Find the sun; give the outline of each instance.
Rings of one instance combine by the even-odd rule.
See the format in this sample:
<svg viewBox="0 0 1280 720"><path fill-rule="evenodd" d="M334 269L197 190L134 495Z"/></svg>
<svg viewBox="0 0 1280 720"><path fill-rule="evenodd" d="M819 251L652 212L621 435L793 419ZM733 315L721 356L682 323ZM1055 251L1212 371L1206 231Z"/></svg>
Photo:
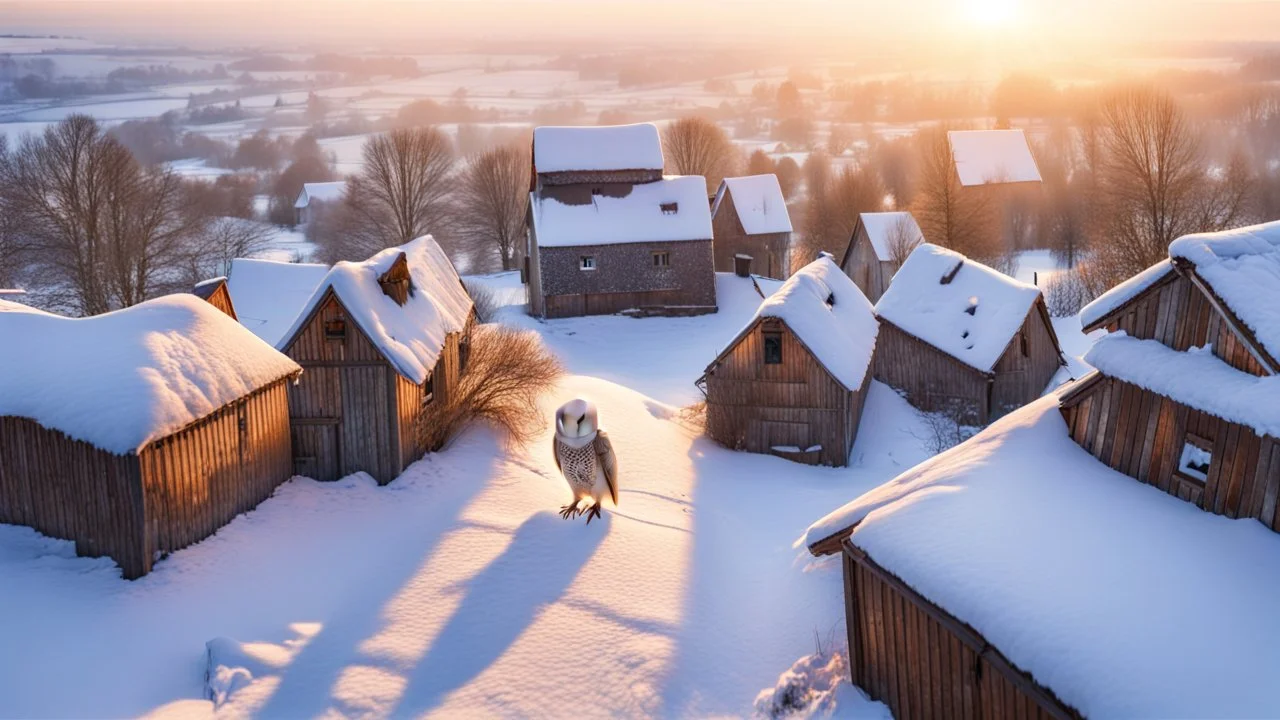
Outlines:
<svg viewBox="0 0 1280 720"><path fill-rule="evenodd" d="M971 21L980 26L991 28L1005 27L1013 24L1018 14L1020 0L962 0L965 10Z"/></svg>

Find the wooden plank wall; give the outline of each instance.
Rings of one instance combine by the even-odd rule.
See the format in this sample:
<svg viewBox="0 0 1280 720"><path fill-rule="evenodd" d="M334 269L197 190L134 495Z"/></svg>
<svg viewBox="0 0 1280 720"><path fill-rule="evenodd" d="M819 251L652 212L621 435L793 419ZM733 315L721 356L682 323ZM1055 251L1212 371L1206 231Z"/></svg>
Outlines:
<svg viewBox="0 0 1280 720"><path fill-rule="evenodd" d="M852 241L851 252L843 268L844 272L857 285L872 304L876 303L888 288L896 269L895 263L880 261L862 226L860 224Z"/></svg>
<svg viewBox="0 0 1280 720"><path fill-rule="evenodd" d="M1214 354L1236 369L1258 376L1264 376L1268 373L1250 352L1248 347L1215 310L1207 297L1185 276L1171 274L1169 278L1155 285L1119 309L1121 311L1107 321L1106 328L1112 332L1122 330L1134 337L1157 340L1169 347L1181 351L1212 343Z"/></svg>
<svg viewBox="0 0 1280 720"><path fill-rule="evenodd" d="M790 275L787 265L791 233L779 233L748 235L742 225L731 193L726 191L713 219L713 251L715 272L734 273L734 255L741 253L753 256L751 273L784 280Z"/></svg>
<svg viewBox="0 0 1280 720"><path fill-rule="evenodd" d="M917 408L927 411L943 411L959 405L968 421L984 425L988 421L987 394L987 376L955 358L920 340L882 319L876 348L875 367L875 379L906 393L909 402Z"/></svg>
<svg viewBox="0 0 1280 720"><path fill-rule="evenodd" d="M627 310L648 307L682 307L690 305L694 298L699 298L695 291L669 290L642 292L577 294L567 295L550 295L543 298L544 316L550 319L582 316L615 314ZM707 306L707 312L714 312L714 306Z"/></svg>
<svg viewBox="0 0 1280 720"><path fill-rule="evenodd" d="M93 557L109 556L119 564L126 578L138 578L150 569L150 556L144 548L144 506L138 457L131 455L115 455L24 418L0 416L0 523L28 526L45 535L75 542L77 555Z"/></svg>
<svg viewBox="0 0 1280 720"><path fill-rule="evenodd" d="M1075 441L1109 467L1214 513L1232 517L1252 517L1280 532L1280 513L1276 513L1277 495L1280 490L1280 442L1269 436L1258 436L1252 429L1217 418L1131 384L1103 376L1098 382L1064 402L1063 413ZM1176 472L1185 437L1189 431L1214 443L1208 479L1203 484Z"/></svg>
<svg viewBox="0 0 1280 720"><path fill-rule="evenodd" d="M992 403L990 420L994 420L1039 398L1061 366L1059 351L1047 323L1046 314L1042 314L1040 306L1043 301L1037 299L1037 304L1028 315L1019 331L995 366L995 381L992 388ZM1020 339L1026 336L1028 355L1023 357Z"/></svg>
<svg viewBox="0 0 1280 720"><path fill-rule="evenodd" d="M837 466L846 466L851 448L850 440L857 432L847 426L854 417L851 408L862 404L860 393L851 393L841 386L781 321L766 319L747 332L707 377L707 434L727 447L768 454L773 446L795 445L803 449L815 445L823 445L822 453L787 457L801 462ZM783 363L769 366L763 362L763 336L765 332L780 332L782 336Z"/></svg>
<svg viewBox="0 0 1280 720"><path fill-rule="evenodd" d="M293 474L289 424L287 380L282 380L222 409L175 434L146 446L138 457L141 468L147 526L146 551L148 559L156 553L168 554L208 537L236 516L257 506Z"/></svg>
<svg viewBox="0 0 1280 720"><path fill-rule="evenodd" d="M852 681L877 700L884 702L898 720L917 718L997 719L1012 718L1032 720L1079 717L1077 712L1065 705L1010 662L974 630L918 594L866 557L859 557L847 551L844 556L847 625Z"/></svg>

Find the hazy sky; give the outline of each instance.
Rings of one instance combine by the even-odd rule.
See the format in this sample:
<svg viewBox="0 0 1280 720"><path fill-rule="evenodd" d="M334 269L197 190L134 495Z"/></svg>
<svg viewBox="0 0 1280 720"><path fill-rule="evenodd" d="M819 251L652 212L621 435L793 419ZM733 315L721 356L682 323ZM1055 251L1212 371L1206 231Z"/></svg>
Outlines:
<svg viewBox="0 0 1280 720"><path fill-rule="evenodd" d="M314 0L306 3L289 0L167 0L152 2L125 0L41 0L29 3L0 0L0 32L60 32L184 43L223 43L230 39L273 44L321 39L331 42L366 43L496 39L665 40L724 43L822 37L824 41L871 43L1025 41L1073 44L1161 41L1280 40L1280 0L399 0Z"/></svg>

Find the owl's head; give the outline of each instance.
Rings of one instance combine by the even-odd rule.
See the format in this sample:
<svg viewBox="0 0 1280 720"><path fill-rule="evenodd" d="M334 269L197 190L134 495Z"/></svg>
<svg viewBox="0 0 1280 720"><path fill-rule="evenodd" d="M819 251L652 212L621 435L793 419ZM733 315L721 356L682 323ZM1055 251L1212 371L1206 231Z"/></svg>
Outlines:
<svg viewBox="0 0 1280 720"><path fill-rule="evenodd" d="M598 421L596 405L586 400L580 399L575 399L560 407L556 414L556 430L562 436L568 438L576 438L590 436L598 430Z"/></svg>

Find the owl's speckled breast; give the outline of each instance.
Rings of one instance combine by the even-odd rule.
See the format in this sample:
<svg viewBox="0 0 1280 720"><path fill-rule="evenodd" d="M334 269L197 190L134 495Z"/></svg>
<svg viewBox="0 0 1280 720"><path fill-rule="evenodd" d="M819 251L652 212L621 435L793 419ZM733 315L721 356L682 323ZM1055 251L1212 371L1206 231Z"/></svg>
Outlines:
<svg viewBox="0 0 1280 720"><path fill-rule="evenodd" d="M574 448L557 440L556 444L562 472L566 480L576 489L588 492L594 487L597 467L597 458L593 442L579 448Z"/></svg>

